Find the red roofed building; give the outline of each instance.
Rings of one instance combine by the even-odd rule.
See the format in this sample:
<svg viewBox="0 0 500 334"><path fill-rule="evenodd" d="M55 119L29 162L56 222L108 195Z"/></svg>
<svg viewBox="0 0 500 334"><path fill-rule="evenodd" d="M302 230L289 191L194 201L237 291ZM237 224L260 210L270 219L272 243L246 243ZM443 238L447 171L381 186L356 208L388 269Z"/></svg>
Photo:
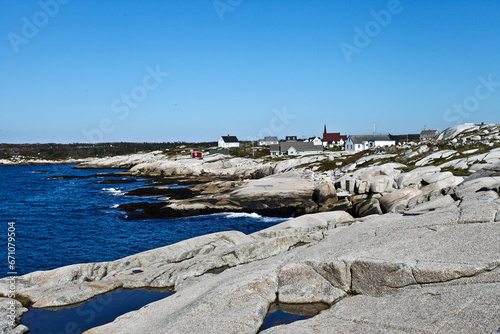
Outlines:
<svg viewBox="0 0 500 334"><path fill-rule="evenodd" d="M324 127L323 140L323 145L326 147L343 146L346 140L347 140L347 136L345 135L340 135L340 133L329 133L327 132L326 123Z"/></svg>

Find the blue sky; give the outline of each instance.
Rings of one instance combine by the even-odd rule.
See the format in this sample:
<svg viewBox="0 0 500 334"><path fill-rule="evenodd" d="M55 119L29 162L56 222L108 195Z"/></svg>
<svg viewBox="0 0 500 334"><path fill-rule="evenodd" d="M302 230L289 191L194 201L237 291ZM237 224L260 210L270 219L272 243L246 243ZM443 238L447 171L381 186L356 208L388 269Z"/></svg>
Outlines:
<svg viewBox="0 0 500 334"><path fill-rule="evenodd" d="M244 140L256 139L266 134L308 136L321 135L326 122L329 131L350 134L371 133L374 121L378 132L395 134L418 133L425 127L442 130L450 126L467 122L500 123L500 5L498 1L432 0L391 0L387 1L351 0L325 1L265 0L116 1L53 0L31 1L3 0L0 15L0 142L18 143L31 142L192 141L216 141L221 134L233 134Z"/></svg>

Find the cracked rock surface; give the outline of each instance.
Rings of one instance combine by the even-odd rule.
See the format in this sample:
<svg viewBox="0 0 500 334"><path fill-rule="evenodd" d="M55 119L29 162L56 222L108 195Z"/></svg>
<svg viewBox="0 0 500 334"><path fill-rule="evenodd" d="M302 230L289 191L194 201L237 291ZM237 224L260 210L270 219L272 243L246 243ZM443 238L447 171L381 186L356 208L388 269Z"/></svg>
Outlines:
<svg viewBox="0 0 500 334"><path fill-rule="evenodd" d="M475 179L463 183L453 191L453 196L440 197L414 208L411 214L392 213L355 219L345 212L329 212L302 216L248 236L238 232L222 232L192 239L111 262L73 265L46 272L32 273L19 278L18 293L33 302L35 307L63 306L90 299L94 296L117 288L168 287L177 291L174 295L121 316L111 323L92 329L86 333L257 333L271 305L276 302L292 304L322 303L331 306L313 318L267 329L264 333L386 332L391 333L494 333L500 326L500 226L492 213L499 210L499 193L483 188L494 181ZM8 289L6 282L0 280L2 294Z"/></svg>

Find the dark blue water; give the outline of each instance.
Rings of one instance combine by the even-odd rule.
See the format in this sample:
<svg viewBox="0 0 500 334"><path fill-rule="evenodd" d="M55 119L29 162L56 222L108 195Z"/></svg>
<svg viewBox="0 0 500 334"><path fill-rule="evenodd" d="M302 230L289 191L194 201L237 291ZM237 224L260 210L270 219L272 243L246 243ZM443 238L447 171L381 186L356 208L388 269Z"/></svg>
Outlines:
<svg viewBox="0 0 500 334"><path fill-rule="evenodd" d="M121 315L131 311L136 310L147 304L167 297L174 292L170 292L139 290L120 290L96 297L89 301L75 307L58 310L38 309L32 309L22 317L22 324L28 327L30 334L79 334L89 329L109 323Z"/></svg>
<svg viewBox="0 0 500 334"><path fill-rule="evenodd" d="M115 207L120 204L149 200L153 202L159 199L151 198L123 196L123 192L148 185L149 180L143 179L133 183L109 184L99 184L98 181L109 180L116 180L116 177L106 177L75 179L47 179L51 176L66 175L82 176L108 172L115 172L119 170L77 170L68 165L56 166L0 166L0 200L1 206L0 217L5 232L1 232L6 238L9 222L14 222L16 235L15 246L15 271L20 275L39 270L47 270L71 264L114 260L136 253L160 247L193 237L221 231L234 230L250 233L266 228L284 220L245 214L219 214L187 218L127 220L126 213ZM9 270L6 258L4 263L0 263L0 277L6 277ZM47 171L50 173L37 173L37 171ZM7 248L5 243L5 259L7 254Z"/></svg>
<svg viewBox="0 0 500 334"><path fill-rule="evenodd" d="M312 316L304 315L299 315L287 312L280 309L278 309L272 313L268 313L262 324L261 331L268 329L275 326L292 323L296 321L303 320L310 318Z"/></svg>

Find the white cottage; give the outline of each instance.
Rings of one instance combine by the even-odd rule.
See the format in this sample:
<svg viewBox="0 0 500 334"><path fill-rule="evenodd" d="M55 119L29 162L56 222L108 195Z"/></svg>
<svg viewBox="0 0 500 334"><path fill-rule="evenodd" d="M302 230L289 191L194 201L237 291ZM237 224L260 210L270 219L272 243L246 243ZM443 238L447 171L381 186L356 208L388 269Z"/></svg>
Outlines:
<svg viewBox="0 0 500 334"><path fill-rule="evenodd" d="M323 142L319 137L315 136L316 137L312 137L304 141L307 142L311 142L315 145L323 145Z"/></svg>
<svg viewBox="0 0 500 334"><path fill-rule="evenodd" d="M238 147L241 145L240 144L236 136L232 136L229 135L225 136L221 136L218 142L218 147L227 148Z"/></svg>
<svg viewBox="0 0 500 334"><path fill-rule="evenodd" d="M260 146L266 146L275 145L279 143L279 141L277 137L275 136L267 136L263 138L265 139L259 139L258 144Z"/></svg>
<svg viewBox="0 0 500 334"><path fill-rule="evenodd" d="M311 142L304 142L298 141L296 142L282 142L277 145L271 145L270 150L271 156L278 156L287 155L292 156L310 154L317 154L323 152L323 145L315 145Z"/></svg>
<svg viewBox="0 0 500 334"><path fill-rule="evenodd" d="M352 135L347 138L345 145L345 151L355 151L355 152L377 147L389 146L393 146L397 143L393 140L392 141L388 135Z"/></svg>

